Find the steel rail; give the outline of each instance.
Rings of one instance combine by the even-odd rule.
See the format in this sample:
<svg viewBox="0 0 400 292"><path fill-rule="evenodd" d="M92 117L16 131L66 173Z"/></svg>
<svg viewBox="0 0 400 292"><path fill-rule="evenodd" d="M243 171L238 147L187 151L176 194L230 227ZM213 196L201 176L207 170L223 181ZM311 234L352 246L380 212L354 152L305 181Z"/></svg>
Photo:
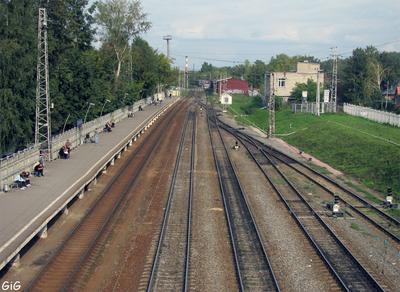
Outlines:
<svg viewBox="0 0 400 292"><path fill-rule="evenodd" d="M185 276L184 291L188 292L190 272L189 274L190 264L190 256L192 229L192 213L193 205L194 183L195 162L196 154L196 131L197 127L196 112L193 119L192 142L191 154L190 169L190 182L189 199L189 203L187 217L187 223L188 221L187 230L186 251L185 272Z"/></svg>
<svg viewBox="0 0 400 292"><path fill-rule="evenodd" d="M68 243L76 234L96 208L102 201L115 183L123 174L135 158L137 153L144 149L146 140L149 139L149 135L144 142L139 145L139 146L123 165L121 171L119 171L117 175L113 177L95 201L90 207L87 212L77 225L70 231L66 238L55 251L47 263L39 272L29 284L25 290L29 291L33 289L40 279L48 270L50 266L61 253ZM72 283L72 279L78 272L82 264L87 258L90 252L97 243L97 241L103 232L123 200L128 191L136 182L137 178L147 163L145 160L140 166L139 170L133 178L130 184L125 187L123 192L111 210L110 215L105 220L95 234L91 243L85 250L79 261L67 277L67 279L63 284L62 290L65 291ZM170 112L163 118L170 121L178 110L179 106L172 108L172 113ZM149 157L153 153L155 149L159 144L160 138L150 149ZM159 131L162 133L168 123L163 123Z"/></svg>
<svg viewBox="0 0 400 292"><path fill-rule="evenodd" d="M272 186L282 200L292 216L293 216L298 224L316 249L318 253L327 265L331 272L343 288L347 291L352 291L350 282L349 284L337 270L337 269L319 245L314 239L312 235L307 231L307 227L303 223L283 194L280 192L270 176L263 168L246 143L251 143L240 138L235 132L227 131L235 137L241 140L244 146ZM385 291L374 278L361 264L340 240L329 226L325 222L322 218L305 199L297 189L270 159L263 149L253 145L255 147L260 151L269 162L270 164L284 180L296 194L304 204L308 207L311 212L317 219L327 232L335 241L342 250L347 254L349 258L360 270L363 275L376 290L381 291Z"/></svg>
<svg viewBox="0 0 400 292"><path fill-rule="evenodd" d="M381 217L397 226L400 226L400 220L384 212L362 197L345 186L333 179L317 171L301 161L295 158L288 155L272 146L268 146L254 138L245 133L241 132L244 135L260 144L264 148L272 152L275 152L287 158L300 165L308 170L312 172L316 175L324 179L348 194L361 202L367 207L378 213ZM226 126L235 129L225 123L221 122Z"/></svg>
<svg viewBox="0 0 400 292"><path fill-rule="evenodd" d="M222 136L214 110L211 111L214 115L214 123L225 154L227 158L228 164L232 171L235 180L239 188L240 195L243 199L245 209L249 214L251 224L254 229L258 243L260 246L262 251L263 257L267 265L267 270L270 277L269 281L271 285L276 291L280 291L279 285L274 273L260 232L246 195L240 182L235 168L232 162L225 143ZM209 114L207 114L209 131L213 152L214 159L216 166L220 185L221 193L223 197L224 205L227 219L230 231L231 242L233 247L236 265L238 276L240 283L240 289L244 292L244 282L242 278L241 268L239 262L236 243L234 239L233 230L234 226L231 219L232 213L227 203L226 195L224 189L221 172L219 165L217 156L215 152L215 144L213 140L211 132Z"/></svg>
<svg viewBox="0 0 400 292"><path fill-rule="evenodd" d="M239 262L239 258L236 244L234 239L233 230L233 224L231 221L231 216L229 216L229 210L227 205L226 198L224 191L223 184L221 176L221 171L217 159L215 151L214 152L215 146L212 137L210 125L210 118L207 112L207 121L208 129L210 140L214 161L218 176L219 186L222 197L225 213L227 214L226 218L230 237L230 240L233 252L233 257L235 265L236 274L239 286L239 291L245 291Z"/></svg>
<svg viewBox="0 0 400 292"><path fill-rule="evenodd" d="M168 223L169 216L173 198L175 190L176 181L184 147L185 137L188 128L189 118L189 113L185 120L180 139L178 151L175 162L175 165L171 182L166 205L164 213L163 218L160 234L155 255L154 255L152 267L146 291L150 292L153 289L157 275L158 268L161 255L162 246L166 231ZM184 277L184 281L182 291L186 291L188 290L189 264L189 260L186 256L190 256L190 234L187 234L186 237L185 261ZM190 231L191 227L188 223L191 223L191 199L193 187L192 184L192 174L190 174L190 180L189 205L187 217L190 218L190 222L188 221L187 231ZM191 162L194 161L191 154ZM194 122L193 125L194 128ZM193 146L193 140L192 143ZM192 171L192 165L191 168Z"/></svg>
<svg viewBox="0 0 400 292"><path fill-rule="evenodd" d="M318 172L287 155L262 143L256 139L225 124L223 124L224 129L228 131L237 133L237 134L250 143L257 147L261 147L270 155L292 169L313 182L330 194L332 196L336 195L333 191L309 175L303 172L299 169L279 156L280 155L287 158L310 171L317 176L325 180L334 185L334 186L347 193L352 197L358 200L359 198L352 195L347 192L343 188L340 184L333 184L332 179ZM392 239L398 243L400 243L400 238L395 234L386 228L381 224L373 219L353 205L341 196L338 196L341 201L349 207L356 213L373 225ZM392 224L396 219L388 215L380 210L369 203L365 203L366 207L378 211L378 215L385 220L389 220L388 224ZM273 153L278 151L279 155Z"/></svg>

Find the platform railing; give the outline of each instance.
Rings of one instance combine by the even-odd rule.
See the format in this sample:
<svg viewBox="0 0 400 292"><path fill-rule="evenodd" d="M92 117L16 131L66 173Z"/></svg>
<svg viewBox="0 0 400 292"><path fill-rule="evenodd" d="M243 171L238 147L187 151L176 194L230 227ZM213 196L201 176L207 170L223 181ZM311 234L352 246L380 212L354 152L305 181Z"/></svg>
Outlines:
<svg viewBox="0 0 400 292"><path fill-rule="evenodd" d="M317 103L313 102L307 102L309 103L304 103L298 104L294 103L290 106L292 106L292 112L297 113L306 113L317 114ZM335 103L331 102L321 102L320 105L320 112L321 114L326 113L335 113L337 112L337 108Z"/></svg>
<svg viewBox="0 0 400 292"><path fill-rule="evenodd" d="M58 158L58 153L68 139L71 144L71 148L75 148L82 144L87 134L91 136L102 131L106 122L113 122L117 123L128 117L128 113L138 111L139 106L144 107L153 98L148 98L137 101L131 106L127 106L123 108L119 109L88 122L84 124L79 128L75 127L61 134L52 137L51 152L48 156L48 160L53 160ZM39 162L40 154L39 148L37 145L33 145L25 149L0 160L0 192L9 189L14 180L15 176L23 171L32 171L35 165Z"/></svg>

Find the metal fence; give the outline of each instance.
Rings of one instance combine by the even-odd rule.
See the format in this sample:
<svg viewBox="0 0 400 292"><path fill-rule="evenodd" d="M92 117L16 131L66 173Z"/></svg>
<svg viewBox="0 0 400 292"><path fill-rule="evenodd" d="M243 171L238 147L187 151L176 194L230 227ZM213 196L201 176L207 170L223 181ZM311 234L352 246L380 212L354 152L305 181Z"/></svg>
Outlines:
<svg viewBox="0 0 400 292"><path fill-rule="evenodd" d="M317 103L309 102L311 103L305 103L297 104L293 103L292 106L292 111L295 113L308 113L317 114ZM329 102L331 103L320 103L320 114L327 113L333 113L337 112L337 107L336 109L335 103Z"/></svg>
<svg viewBox="0 0 400 292"><path fill-rule="evenodd" d="M105 115L86 123L79 128L74 128L61 134L52 137L51 148L51 154L47 157L51 160L57 159L60 148L69 140L72 148L75 148L82 144L87 134L92 135L95 133L101 132L107 121L112 121L117 123L127 117L130 111L134 112L138 111L138 106L144 106L148 100L143 99L138 101L132 106L128 106ZM40 155L39 147L36 144L22 151L20 151L0 160L0 193L7 184L7 186L13 182L15 176L23 171L32 171L35 164L38 163Z"/></svg>
<svg viewBox="0 0 400 292"><path fill-rule="evenodd" d="M382 111L377 110L365 107L350 104L344 103L343 108L344 112L350 115L355 116L362 117L376 122L389 124L398 127L400 127L400 115L395 114L393 113Z"/></svg>

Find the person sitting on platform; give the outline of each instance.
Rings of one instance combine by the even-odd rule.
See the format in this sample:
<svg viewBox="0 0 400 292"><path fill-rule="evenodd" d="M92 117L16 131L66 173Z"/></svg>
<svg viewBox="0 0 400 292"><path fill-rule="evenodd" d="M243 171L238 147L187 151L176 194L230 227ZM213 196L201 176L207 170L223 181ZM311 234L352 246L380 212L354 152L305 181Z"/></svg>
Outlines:
<svg viewBox="0 0 400 292"><path fill-rule="evenodd" d="M30 172L28 171L24 171L22 172L21 172L20 176L25 180L27 188L28 187L30 187L31 186L30 181Z"/></svg>
<svg viewBox="0 0 400 292"><path fill-rule="evenodd" d="M70 157L70 149L65 145L63 146L63 150L65 158L65 159L69 159Z"/></svg>
<svg viewBox="0 0 400 292"><path fill-rule="evenodd" d="M14 180L18 188L22 189L22 190L26 189L27 184L24 178L19 174L17 176L16 174L15 180Z"/></svg>
<svg viewBox="0 0 400 292"><path fill-rule="evenodd" d="M34 175L38 177L43 176L44 176L44 172L43 174L44 168L43 164L39 162L34 168Z"/></svg>
<svg viewBox="0 0 400 292"><path fill-rule="evenodd" d="M69 154L68 150L65 145L61 148L60 147L59 153L59 157L62 159L67 159L69 158Z"/></svg>
<svg viewBox="0 0 400 292"><path fill-rule="evenodd" d="M105 125L104 130L104 132L112 132L111 125L108 121Z"/></svg>
<svg viewBox="0 0 400 292"><path fill-rule="evenodd" d="M143 109L141 105L139 105L138 109L139 111L143 111Z"/></svg>
<svg viewBox="0 0 400 292"><path fill-rule="evenodd" d="M68 138L65 144L65 148L66 147L68 151L68 155L70 155L71 150L72 146L71 142L69 140Z"/></svg>

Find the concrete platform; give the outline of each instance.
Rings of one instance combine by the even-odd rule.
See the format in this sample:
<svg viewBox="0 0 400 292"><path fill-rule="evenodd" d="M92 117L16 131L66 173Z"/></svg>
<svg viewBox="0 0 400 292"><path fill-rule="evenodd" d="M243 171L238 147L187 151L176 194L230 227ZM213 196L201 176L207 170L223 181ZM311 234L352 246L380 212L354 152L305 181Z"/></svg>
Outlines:
<svg viewBox="0 0 400 292"><path fill-rule="evenodd" d="M146 125L156 115L177 100L175 99L166 99L161 106L147 105L142 112L136 112L134 118L127 118L118 123L111 133L100 133L98 144L83 144L71 152L71 158L67 160L59 159L46 164L43 178L31 177L32 187L22 190L16 190L6 193L0 193L0 269L10 262L31 239L46 228L47 223L70 201L81 192L87 183L94 179L104 166L122 149L127 145L132 137Z"/></svg>

